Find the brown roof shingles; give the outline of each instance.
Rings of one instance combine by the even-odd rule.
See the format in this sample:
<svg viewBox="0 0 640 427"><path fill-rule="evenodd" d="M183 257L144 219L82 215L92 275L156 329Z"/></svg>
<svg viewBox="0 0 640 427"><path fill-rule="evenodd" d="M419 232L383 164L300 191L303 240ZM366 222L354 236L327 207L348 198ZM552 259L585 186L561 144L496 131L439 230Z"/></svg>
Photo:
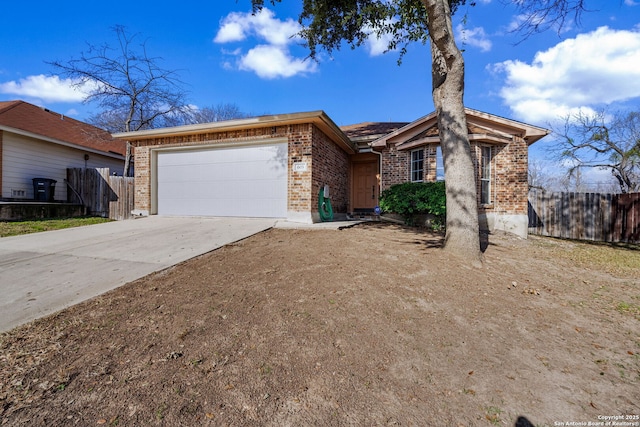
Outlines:
<svg viewBox="0 0 640 427"><path fill-rule="evenodd" d="M350 139L385 135L398 129L408 124L408 122L366 122L344 126L339 127Z"/></svg>
<svg viewBox="0 0 640 427"><path fill-rule="evenodd" d="M28 132L66 143L101 151L124 155L127 146L124 141L113 138L109 132L91 125L43 108L21 101L0 101L0 125Z"/></svg>

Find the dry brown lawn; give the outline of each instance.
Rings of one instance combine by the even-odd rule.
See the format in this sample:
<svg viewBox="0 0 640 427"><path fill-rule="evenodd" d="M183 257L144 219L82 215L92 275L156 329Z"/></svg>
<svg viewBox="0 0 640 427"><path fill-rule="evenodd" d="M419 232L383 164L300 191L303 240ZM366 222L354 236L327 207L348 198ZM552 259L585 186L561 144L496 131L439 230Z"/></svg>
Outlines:
<svg viewBox="0 0 640 427"><path fill-rule="evenodd" d="M627 422L640 424L640 377L640 250L532 237L526 241L504 234L491 235L483 268L467 267L439 249L442 236L396 225L367 224L341 230L270 230L186 262L0 336L0 424L18 426L155 426L288 426L399 425L410 426L559 425L570 422L606 422L602 417L628 416Z"/></svg>

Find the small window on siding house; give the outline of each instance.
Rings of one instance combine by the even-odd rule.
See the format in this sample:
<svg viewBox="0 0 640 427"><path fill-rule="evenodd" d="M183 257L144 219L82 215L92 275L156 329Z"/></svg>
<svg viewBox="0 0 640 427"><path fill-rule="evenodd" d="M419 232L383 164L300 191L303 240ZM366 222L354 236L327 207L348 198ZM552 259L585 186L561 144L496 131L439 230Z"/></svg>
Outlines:
<svg viewBox="0 0 640 427"><path fill-rule="evenodd" d="M424 151L422 148L417 150L413 150L411 153L411 182L422 182L424 175Z"/></svg>
<svg viewBox="0 0 640 427"><path fill-rule="evenodd" d="M481 163L480 165L481 169L480 171L481 175L480 179L481 185L481 204L486 205L492 203L491 196L491 169L492 151L491 146L481 146Z"/></svg>

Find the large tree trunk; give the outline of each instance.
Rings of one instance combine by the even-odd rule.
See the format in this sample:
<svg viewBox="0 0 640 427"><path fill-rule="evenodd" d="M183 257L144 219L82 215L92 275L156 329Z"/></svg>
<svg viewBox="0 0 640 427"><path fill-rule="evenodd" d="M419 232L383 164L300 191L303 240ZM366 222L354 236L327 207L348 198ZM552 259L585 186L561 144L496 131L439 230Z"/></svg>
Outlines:
<svg viewBox="0 0 640 427"><path fill-rule="evenodd" d="M432 59L433 99L437 116L445 170L446 198L446 232L444 249L467 260L474 265L482 262L482 254L480 244L476 182L475 173L468 136L466 116L463 103L464 81L464 61L462 55L455 42L452 27L449 0L423 0L428 16L428 27L430 35Z"/></svg>

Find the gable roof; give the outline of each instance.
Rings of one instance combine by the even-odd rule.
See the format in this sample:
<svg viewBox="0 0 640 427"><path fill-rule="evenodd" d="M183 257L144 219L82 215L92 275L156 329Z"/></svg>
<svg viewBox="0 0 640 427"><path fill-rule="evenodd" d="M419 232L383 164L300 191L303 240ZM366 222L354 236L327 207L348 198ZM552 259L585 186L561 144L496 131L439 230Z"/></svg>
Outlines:
<svg viewBox="0 0 640 427"><path fill-rule="evenodd" d="M126 142L115 139L107 131L52 111L20 100L14 101L0 101L0 130L5 130L63 145L74 146L90 151L113 156L124 156L126 149Z"/></svg>
<svg viewBox="0 0 640 427"><path fill-rule="evenodd" d="M467 127L470 140L480 140L507 143L514 136L520 136L530 145L549 134L550 130L476 110L465 108L467 119ZM393 143L398 144L397 148L404 149L432 142L439 142L439 131L436 113L433 112L409 124L377 139L371 143L372 147L381 148Z"/></svg>

